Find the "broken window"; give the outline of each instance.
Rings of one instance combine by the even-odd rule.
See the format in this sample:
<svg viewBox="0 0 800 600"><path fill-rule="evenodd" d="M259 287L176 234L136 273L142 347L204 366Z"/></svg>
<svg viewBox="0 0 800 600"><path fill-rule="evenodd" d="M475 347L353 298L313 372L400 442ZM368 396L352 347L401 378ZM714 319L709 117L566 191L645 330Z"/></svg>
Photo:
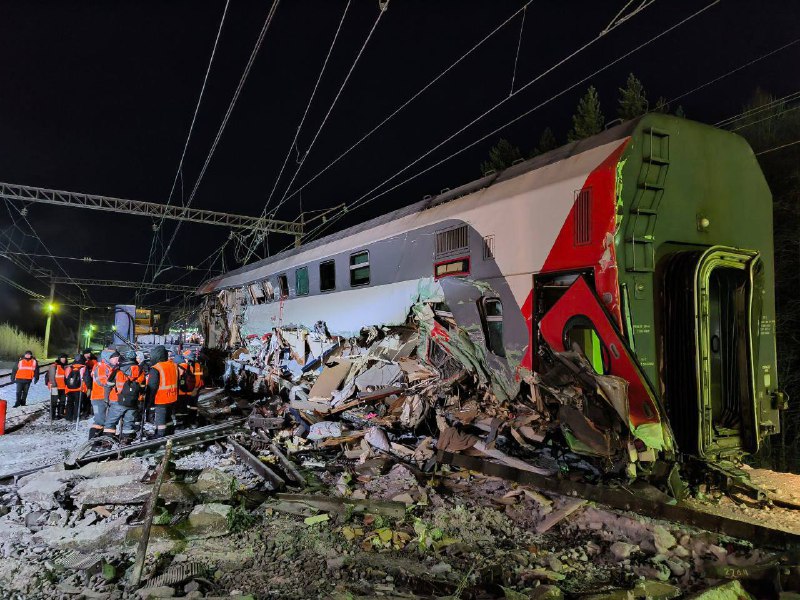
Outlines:
<svg viewBox="0 0 800 600"><path fill-rule="evenodd" d="M483 237L483 260L490 260L494 259L495 255L495 235L488 235Z"/></svg>
<svg viewBox="0 0 800 600"><path fill-rule="evenodd" d="M306 266L296 269L295 273L296 281L296 296L309 295L309 286L308 269Z"/></svg>
<svg viewBox="0 0 800 600"><path fill-rule="evenodd" d="M436 279L451 276L468 275L470 272L470 261L469 257L465 257L461 258L437 263L434 268L434 274Z"/></svg>
<svg viewBox="0 0 800 600"><path fill-rule="evenodd" d="M286 274L282 274L278 276L278 281L280 293L280 298L287 298L289 294L288 279Z"/></svg>
<svg viewBox="0 0 800 600"><path fill-rule="evenodd" d="M592 322L586 317L582 315L575 315L565 325L563 338L565 350L572 350L577 347L584 355L597 374L607 374L609 363L606 348Z"/></svg>
<svg viewBox="0 0 800 600"><path fill-rule="evenodd" d="M365 285L369 285L370 281L370 274L369 251L363 251L350 255L350 283L351 287Z"/></svg>
<svg viewBox="0 0 800 600"><path fill-rule="evenodd" d="M495 355L501 357L505 357L505 351L503 341L503 318L502 303L499 298L484 298L481 300L482 308L481 312L487 348Z"/></svg>
<svg viewBox="0 0 800 600"><path fill-rule="evenodd" d="M319 267L320 283L320 291L324 292L334 290L336 286L335 265L335 260L331 260L320 263Z"/></svg>
<svg viewBox="0 0 800 600"><path fill-rule="evenodd" d="M262 282L263 289L265 293L265 298L266 302L272 302L274 299L274 289L272 285L267 279Z"/></svg>

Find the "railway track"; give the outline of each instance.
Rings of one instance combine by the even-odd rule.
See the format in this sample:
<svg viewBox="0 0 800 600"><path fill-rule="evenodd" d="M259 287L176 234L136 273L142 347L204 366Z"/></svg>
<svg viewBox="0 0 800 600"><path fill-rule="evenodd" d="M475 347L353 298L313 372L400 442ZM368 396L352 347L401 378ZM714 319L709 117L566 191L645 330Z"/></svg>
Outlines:
<svg viewBox="0 0 800 600"><path fill-rule="evenodd" d="M527 485L542 491L590 501L618 511L632 512L647 517L666 520L751 542L758 547L772 548L786 552L792 556L792 562L797 563L800 558L800 534L733 518L705 512L681 503L670 503L640 496L626 489L586 483L537 474L475 457L439 451L436 457L438 463L463 468Z"/></svg>

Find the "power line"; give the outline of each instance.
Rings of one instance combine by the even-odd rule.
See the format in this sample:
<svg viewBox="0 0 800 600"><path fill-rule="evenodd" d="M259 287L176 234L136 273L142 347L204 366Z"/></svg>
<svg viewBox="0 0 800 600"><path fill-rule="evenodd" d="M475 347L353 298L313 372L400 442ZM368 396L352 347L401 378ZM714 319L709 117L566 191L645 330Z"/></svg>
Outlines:
<svg viewBox="0 0 800 600"><path fill-rule="evenodd" d="M723 79L741 70L775 54L800 42L800 37L794 40L781 46L727 72L692 89L668 101L668 104L670 104Z"/></svg>
<svg viewBox="0 0 800 600"><path fill-rule="evenodd" d="M280 202L273 211L274 212L284 203L290 200L341 160L403 110L421 95L446 75L510 22L534 1L528 0L525 5L516 11L436 76L400 105L380 122L327 165L306 181L287 197Z"/></svg>
<svg viewBox="0 0 800 600"><path fill-rule="evenodd" d="M273 0L272 4L238 84L215 138L189 197L184 207L188 208L192 203L224 131L228 121L244 86L273 18L279 4L280 0ZM158 276L180 228L181 223L179 222L173 232L169 242L150 281L154 281Z"/></svg>
<svg viewBox="0 0 800 600"><path fill-rule="evenodd" d="M510 90L510 94L513 94L514 88L517 72L518 60L520 52L524 28L527 6L527 4L523 9L520 28L513 69L512 74L511 86Z"/></svg>
<svg viewBox="0 0 800 600"><path fill-rule="evenodd" d="M785 109L780 112L771 114L756 121L750 122L745 123L737 127L730 130L730 131L734 132L748 127L753 126L776 117L782 117L786 114L795 110L800 109L800 103L798 105Z"/></svg>
<svg viewBox="0 0 800 600"><path fill-rule="evenodd" d="M759 156L764 154L783 149L787 147L793 146L800 143L800 139L799 139L792 142L784 144L755 153L755 156Z"/></svg>
<svg viewBox="0 0 800 600"><path fill-rule="evenodd" d="M81 257L59 256L25 252L17 252L0 250L0 255L13 255L51 258L55 260L65 260L76 261L86 263L102 263L137 266L146 266L146 262L126 261L110 259L101 259L88 256ZM172 268L183 269L189 271L197 270L197 266L188 265L186 266L175 266Z"/></svg>
<svg viewBox="0 0 800 600"><path fill-rule="evenodd" d="M800 90L775 99L767 103L752 107L734 115L721 120L714 124L715 127L724 127L730 125L736 121L740 120L777 107L790 101L800 98Z"/></svg>
<svg viewBox="0 0 800 600"><path fill-rule="evenodd" d="M387 0L379 5L379 10L378 15L350 67L326 113L316 132L298 164L292 177L278 205L273 209L272 214L276 214L277 210L284 204L286 197L295 181L306 160L310 154L314 145L321 133L345 88L360 59L373 35L382 17L388 8L389 1ZM252 255L255 244L252 244L247 250L244 260L246 263ZM262 214L266 213L266 207Z"/></svg>
<svg viewBox="0 0 800 600"><path fill-rule="evenodd" d="M223 12L213 46L212 51L204 77L200 92L196 104L187 136L172 185L167 200L167 206L171 203L172 197L180 174L181 177L181 185L183 189L183 178L182 174L183 166L186 154L206 87L210 72L218 46L219 41L229 6L230 0L226 0ZM147 271L152 260L155 249L156 236L160 235L159 233L164 221L163 215L156 231L154 231L145 272L145 278L147 275ZM183 204L183 191L181 194L181 204Z"/></svg>
<svg viewBox="0 0 800 600"><path fill-rule="evenodd" d="M364 206L460 154L534 112L616 64L647 46L703 13L720 2L722 0L715 0L709 4L627 52L549 98L464 147L449 155L432 165L420 171L389 188L369 198L369 194L378 189L418 162L431 152L431 150L379 184L348 206L346 210L351 211ZM330 220L327 224L321 225L306 234L307 237L316 235L320 229L326 229L331 223ZM445 142L455 137L451 136Z"/></svg>
<svg viewBox="0 0 800 600"><path fill-rule="evenodd" d="M318 89L320 83L327 66L340 33L352 0L348 0L336 31L325 58L299 124L296 129L294 137L290 145L280 170L273 185L261 215L265 215L280 180L290 157L292 150L296 148L298 138Z"/></svg>

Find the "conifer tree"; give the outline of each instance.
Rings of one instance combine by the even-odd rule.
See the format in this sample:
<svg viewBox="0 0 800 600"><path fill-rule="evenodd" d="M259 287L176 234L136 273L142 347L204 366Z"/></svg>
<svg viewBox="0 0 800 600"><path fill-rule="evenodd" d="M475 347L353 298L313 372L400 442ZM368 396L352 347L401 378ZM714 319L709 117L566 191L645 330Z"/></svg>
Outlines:
<svg viewBox="0 0 800 600"><path fill-rule="evenodd" d="M619 88L620 95L619 99L618 114L621 119L628 120L639 117L647 112L647 101L644 88L640 80L630 73L628 77L624 88Z"/></svg>
<svg viewBox="0 0 800 600"><path fill-rule="evenodd" d="M490 171L500 171L510 166L516 161L522 158L522 154L518 147L514 146L505 139L500 139L496 145L489 151L489 160L481 164L481 170L484 174Z"/></svg>
<svg viewBox="0 0 800 600"><path fill-rule="evenodd" d="M604 123L604 117L601 111L598 94L594 86L590 86L585 94L578 103L576 113L572 118L573 126L568 135L568 140L571 142L580 140L596 134L602 131Z"/></svg>

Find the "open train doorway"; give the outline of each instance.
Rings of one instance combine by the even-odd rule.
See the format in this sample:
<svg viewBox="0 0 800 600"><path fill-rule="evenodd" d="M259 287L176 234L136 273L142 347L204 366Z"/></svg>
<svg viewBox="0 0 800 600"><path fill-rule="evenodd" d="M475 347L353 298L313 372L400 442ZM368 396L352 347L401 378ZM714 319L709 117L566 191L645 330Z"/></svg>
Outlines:
<svg viewBox="0 0 800 600"><path fill-rule="evenodd" d="M758 364L757 349L753 342L753 335L758 333L761 311L763 265L757 252L716 246L705 250L677 252L666 258L662 274L663 326L663 373L666 405L680 449L705 458L723 457L743 451L754 453L758 448L758 417L754 381L754 365Z"/></svg>

